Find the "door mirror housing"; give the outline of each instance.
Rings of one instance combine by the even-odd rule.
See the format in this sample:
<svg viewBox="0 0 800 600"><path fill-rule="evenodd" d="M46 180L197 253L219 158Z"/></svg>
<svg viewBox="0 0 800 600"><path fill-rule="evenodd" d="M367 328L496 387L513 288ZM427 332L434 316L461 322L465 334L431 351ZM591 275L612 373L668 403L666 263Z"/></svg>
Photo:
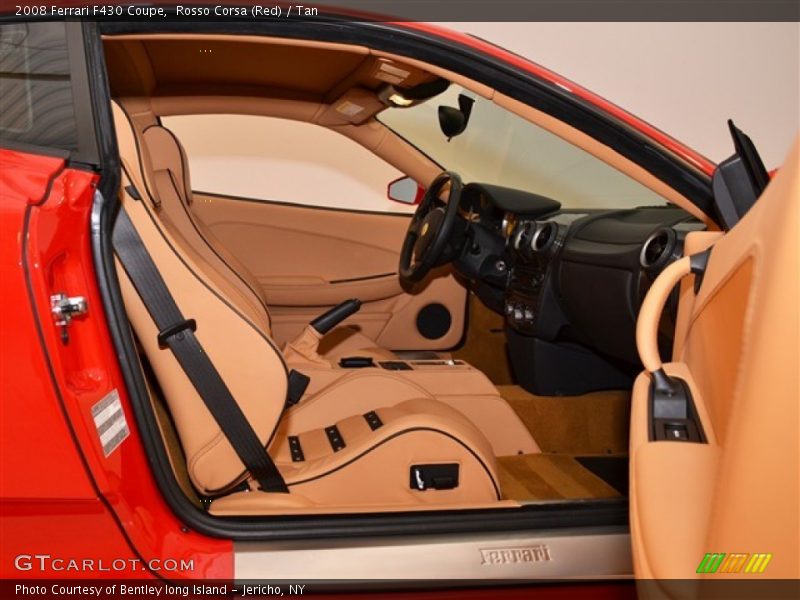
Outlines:
<svg viewBox="0 0 800 600"><path fill-rule="evenodd" d="M393 181L388 184L387 191L387 195L390 200L404 204L411 205L419 204L425 194L425 189L417 182L413 178L406 176Z"/></svg>

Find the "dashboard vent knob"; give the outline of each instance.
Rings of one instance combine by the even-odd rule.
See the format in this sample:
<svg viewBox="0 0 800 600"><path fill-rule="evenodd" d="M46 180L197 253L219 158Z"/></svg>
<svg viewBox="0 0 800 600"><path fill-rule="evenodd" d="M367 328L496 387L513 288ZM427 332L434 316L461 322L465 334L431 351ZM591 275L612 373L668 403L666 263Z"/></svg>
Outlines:
<svg viewBox="0 0 800 600"><path fill-rule="evenodd" d="M675 248L676 242L676 236L674 230L667 228L661 228L650 235L644 243L641 250L639 260L641 266L645 269L651 270L660 268L666 265Z"/></svg>

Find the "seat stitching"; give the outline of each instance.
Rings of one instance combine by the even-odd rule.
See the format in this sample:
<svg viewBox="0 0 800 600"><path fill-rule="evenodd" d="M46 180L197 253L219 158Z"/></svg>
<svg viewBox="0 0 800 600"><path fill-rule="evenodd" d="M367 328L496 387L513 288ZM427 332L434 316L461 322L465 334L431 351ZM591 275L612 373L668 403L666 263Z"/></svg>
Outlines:
<svg viewBox="0 0 800 600"><path fill-rule="evenodd" d="M324 473L319 474L304 480L287 483L287 487L291 487L308 483L327 476L340 470L348 466L384 444L404 434L419 431L424 431L438 433L451 439L466 449L478 462L489 477L495 492L497 499L501 499L499 487L491 471L486 464L475 451L462 441L453 435L444 431L435 428L427 427L412 427L395 433L385 438L356 456L345 462Z"/></svg>

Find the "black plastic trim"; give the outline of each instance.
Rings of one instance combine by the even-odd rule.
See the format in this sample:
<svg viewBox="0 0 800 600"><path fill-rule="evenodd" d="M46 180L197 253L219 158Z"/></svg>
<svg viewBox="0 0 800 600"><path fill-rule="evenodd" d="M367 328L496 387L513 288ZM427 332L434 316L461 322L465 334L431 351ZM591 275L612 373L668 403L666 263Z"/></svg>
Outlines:
<svg viewBox="0 0 800 600"><path fill-rule="evenodd" d="M87 36L81 22L68 22L65 24L70 68L70 79L78 144L77 150L71 152L70 160L98 167L101 161L100 156L100 141L94 115L95 107L94 101L99 98L89 84L90 75L88 71L96 67L95 61L88 61Z"/></svg>
<svg viewBox="0 0 800 600"><path fill-rule="evenodd" d="M61 159L68 161L71 155L70 151L52 147L42 146L7 140L0 139L0 148L27 153L47 156Z"/></svg>
<svg viewBox="0 0 800 600"><path fill-rule="evenodd" d="M161 348L168 348L168 339L173 336L187 330L194 332L197 330L196 319L185 319L177 323L171 325L158 332L157 337L158 343Z"/></svg>
<svg viewBox="0 0 800 600"><path fill-rule="evenodd" d="M394 272L388 272L379 274L363 276L348 278L344 279L332 280L328 283L333 284L338 284L359 282L390 277L396 277L398 273Z"/></svg>
<svg viewBox="0 0 800 600"><path fill-rule="evenodd" d="M697 294L701 287L713 247L712 246L703 251L690 256L690 270L695 275L694 286L694 293Z"/></svg>
<svg viewBox="0 0 800 600"><path fill-rule="evenodd" d="M333 451L337 452L345 448L346 444L341 434L336 425L332 425L324 429L330 445ZM305 480L294 483L290 485L296 485L306 483L311 480L320 478L335 471L336 469L325 473L309 480Z"/></svg>
<svg viewBox="0 0 800 600"><path fill-rule="evenodd" d="M383 423L376 411L371 411L364 414L363 416L368 425L372 431L379 429L383 424Z"/></svg>
<svg viewBox="0 0 800 600"><path fill-rule="evenodd" d="M652 379L648 396L648 417L649 441L662 441L696 443L707 444L707 439L688 384L682 379L668 375L660 369L651 373ZM670 438L665 433L667 428L675 429L680 428L687 434L685 438ZM660 403L663 414L657 415L656 403Z"/></svg>
<svg viewBox="0 0 800 600"><path fill-rule="evenodd" d="M305 459L301 444L298 436L288 436L288 441L290 452L291 457L293 462L303 462Z"/></svg>

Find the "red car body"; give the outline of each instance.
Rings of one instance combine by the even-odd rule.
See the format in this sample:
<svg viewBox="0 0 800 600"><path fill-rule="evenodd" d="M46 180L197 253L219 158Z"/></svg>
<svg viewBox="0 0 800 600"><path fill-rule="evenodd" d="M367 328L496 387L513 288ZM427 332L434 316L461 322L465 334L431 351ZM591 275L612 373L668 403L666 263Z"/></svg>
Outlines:
<svg viewBox="0 0 800 600"><path fill-rule="evenodd" d="M105 316L94 265L90 235L91 209L99 174L65 167L65 159L0 148L0 289L6 309L3 317L0 438L1 469L0 484L0 575L3 579L86 578L85 563L75 568L66 560L53 569L40 569L41 558L93 557L92 578L159 578L162 561L186 561L192 569L170 569L169 579L233 579L233 542L201 534L186 527L166 504L151 473ZM470 36L422 23L399 23L395 26L417 31L492 57L566 90L633 129L706 174L712 173L715 164L648 124L585 89L521 57ZM113 389L118 389L130 429L130 439L106 459L99 443L90 408ZM88 315L74 319L69 328L69 344L65 344L51 312L50 296L62 292L87 298ZM631 595L629 585L603 587L608 596ZM566 597L583 588L561 587L552 589L554 597ZM510 596L525 593L508 591Z"/></svg>

